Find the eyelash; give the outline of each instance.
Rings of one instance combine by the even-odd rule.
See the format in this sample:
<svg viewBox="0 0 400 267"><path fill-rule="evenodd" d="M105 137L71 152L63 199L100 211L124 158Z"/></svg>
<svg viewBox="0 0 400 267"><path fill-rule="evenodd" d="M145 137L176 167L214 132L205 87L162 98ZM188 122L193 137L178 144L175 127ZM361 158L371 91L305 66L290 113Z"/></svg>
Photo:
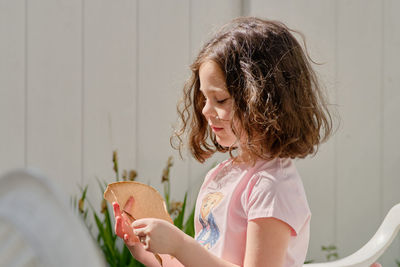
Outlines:
<svg viewBox="0 0 400 267"><path fill-rule="evenodd" d="M217 100L215 101L219 104L222 104L226 102L228 99L229 98L226 98L222 100ZM207 100L207 99L205 96L203 102L204 100L204 104Z"/></svg>

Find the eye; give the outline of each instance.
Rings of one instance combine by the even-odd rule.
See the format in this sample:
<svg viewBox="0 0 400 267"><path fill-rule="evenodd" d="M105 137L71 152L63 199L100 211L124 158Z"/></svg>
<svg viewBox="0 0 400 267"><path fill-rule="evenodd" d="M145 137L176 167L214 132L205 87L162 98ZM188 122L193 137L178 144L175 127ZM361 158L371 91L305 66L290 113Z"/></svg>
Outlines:
<svg viewBox="0 0 400 267"><path fill-rule="evenodd" d="M224 98L226 99L218 100L217 101L218 104L222 104L226 102L229 98Z"/></svg>

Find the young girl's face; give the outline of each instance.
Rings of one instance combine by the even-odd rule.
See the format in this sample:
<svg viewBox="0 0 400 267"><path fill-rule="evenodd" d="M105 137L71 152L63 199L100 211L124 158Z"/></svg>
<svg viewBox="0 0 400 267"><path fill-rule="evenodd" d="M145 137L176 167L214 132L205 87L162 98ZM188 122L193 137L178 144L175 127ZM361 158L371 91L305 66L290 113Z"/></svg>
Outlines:
<svg viewBox="0 0 400 267"><path fill-rule="evenodd" d="M208 122L209 126L215 134L217 142L224 147L229 147L235 144L237 139L231 128L231 122L233 115L233 100L228 91L227 88L224 74L218 65L214 61L208 60L201 64L199 71L200 85L200 90L203 94L205 99L204 107L202 113Z"/></svg>

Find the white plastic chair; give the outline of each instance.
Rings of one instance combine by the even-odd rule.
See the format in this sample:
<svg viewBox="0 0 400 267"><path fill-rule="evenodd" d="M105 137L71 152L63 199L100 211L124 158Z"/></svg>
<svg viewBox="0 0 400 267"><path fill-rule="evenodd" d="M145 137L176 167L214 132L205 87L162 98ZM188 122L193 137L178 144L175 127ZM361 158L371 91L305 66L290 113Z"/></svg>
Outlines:
<svg viewBox="0 0 400 267"><path fill-rule="evenodd" d="M34 170L15 170L0 177L0 266L15 267L40 266L51 267L56 266L60 267L81 266L106 266L102 254L85 227L83 223L72 211L62 193L57 190L48 180Z"/></svg>
<svg viewBox="0 0 400 267"><path fill-rule="evenodd" d="M335 261L324 263L320 263L306 264L302 267L368 267L375 262L384 252L389 246L396 236L400 228L400 203L391 208L382 223L373 237L360 249L354 253L342 259Z"/></svg>

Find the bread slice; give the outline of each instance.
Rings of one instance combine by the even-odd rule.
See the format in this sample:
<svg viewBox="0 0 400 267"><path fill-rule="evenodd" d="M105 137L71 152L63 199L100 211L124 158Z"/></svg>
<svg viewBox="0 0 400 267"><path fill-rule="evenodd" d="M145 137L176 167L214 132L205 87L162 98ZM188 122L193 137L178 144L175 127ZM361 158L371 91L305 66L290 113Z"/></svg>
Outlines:
<svg viewBox="0 0 400 267"><path fill-rule="evenodd" d="M130 196L133 196L134 202L130 210L124 210L135 219L148 218L156 218L165 220L173 224L173 222L168 212L163 198L156 189L148 185L134 181L122 181L120 182L110 183L107 187L104 193L104 198L111 204L116 201L120 206L123 211Z"/></svg>

